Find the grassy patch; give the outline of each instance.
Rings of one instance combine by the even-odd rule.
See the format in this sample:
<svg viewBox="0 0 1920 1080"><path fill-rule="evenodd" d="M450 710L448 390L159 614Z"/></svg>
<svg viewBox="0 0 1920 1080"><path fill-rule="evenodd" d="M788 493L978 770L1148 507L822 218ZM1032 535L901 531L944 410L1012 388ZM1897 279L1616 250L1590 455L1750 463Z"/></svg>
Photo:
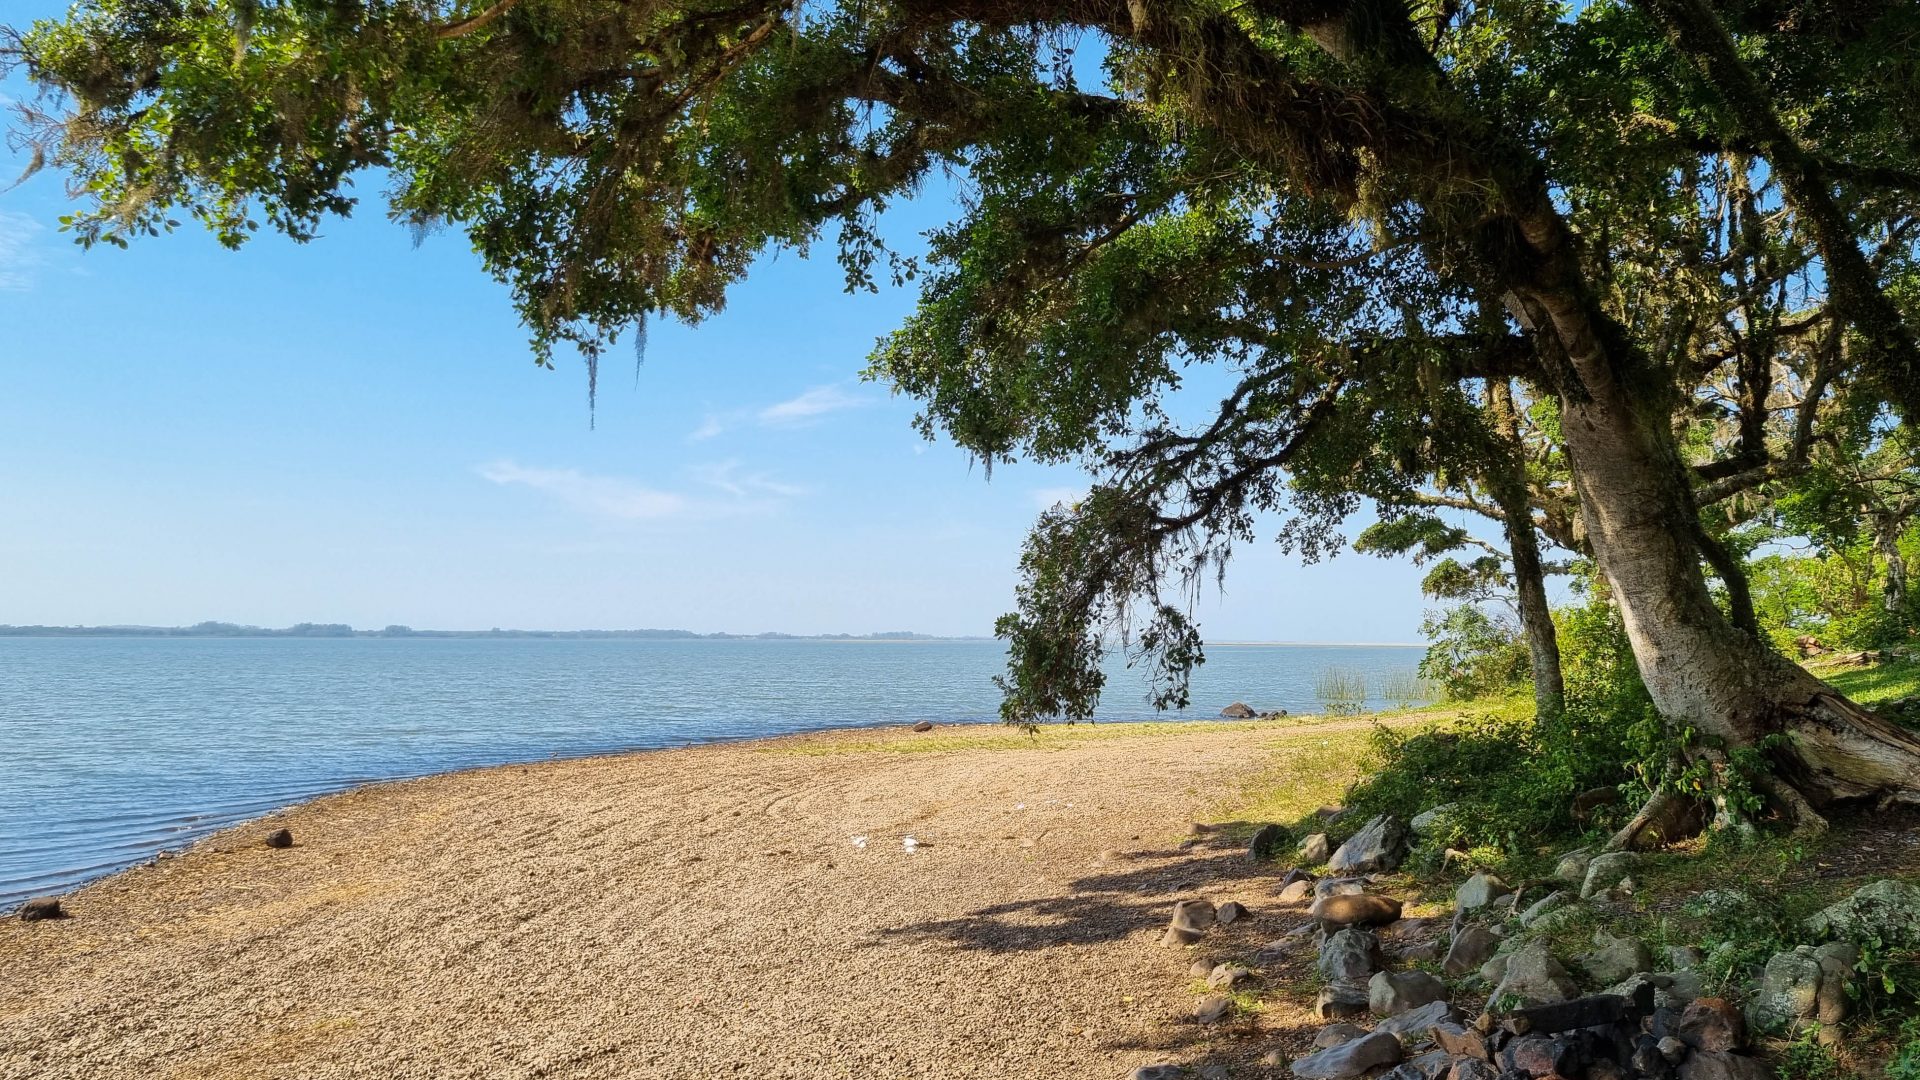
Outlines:
<svg viewBox="0 0 1920 1080"><path fill-rule="evenodd" d="M1311 737L1317 728L1355 722L1353 717L1310 715L1258 721L1182 721L1104 722L1044 725L1032 733L991 723L943 726L929 733L914 733L895 728L866 732L833 732L784 740L761 748L762 752L811 756L863 753L908 753L1015 750L1066 750L1085 743L1123 739L1228 733L1271 733L1278 737L1275 745L1292 745L1296 738ZM1453 716L1451 709L1417 709L1376 714L1371 718L1383 722L1415 722L1428 716L1437 719ZM1352 733L1364 740L1364 730Z"/></svg>
<svg viewBox="0 0 1920 1080"><path fill-rule="evenodd" d="M1920 662L1891 662L1869 666L1829 666L1814 664L1809 665L1810 670L1854 700L1864 705L1876 706L1886 702L1920 694Z"/></svg>

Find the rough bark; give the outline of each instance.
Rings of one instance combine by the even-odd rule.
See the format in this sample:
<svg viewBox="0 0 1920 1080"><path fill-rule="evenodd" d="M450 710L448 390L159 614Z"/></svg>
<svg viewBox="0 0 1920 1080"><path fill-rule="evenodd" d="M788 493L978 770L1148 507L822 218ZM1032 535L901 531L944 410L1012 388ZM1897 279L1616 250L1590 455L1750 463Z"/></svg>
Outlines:
<svg viewBox="0 0 1920 1080"><path fill-rule="evenodd" d="M1907 605L1908 575L1907 567L1899 546L1902 519L1893 515L1877 515L1874 521L1875 544L1887 565L1883 588L1883 605L1888 614L1898 614L1905 611Z"/></svg>
<svg viewBox="0 0 1920 1080"><path fill-rule="evenodd" d="M1519 454L1518 420L1510 387L1504 379L1488 381L1489 414L1496 434L1504 444L1489 463L1483 478L1500 506L1503 526L1510 553L1522 629L1527 641L1537 713L1542 717L1558 714L1564 706L1565 694L1560 652L1546 591L1544 565L1534 525L1531 502Z"/></svg>

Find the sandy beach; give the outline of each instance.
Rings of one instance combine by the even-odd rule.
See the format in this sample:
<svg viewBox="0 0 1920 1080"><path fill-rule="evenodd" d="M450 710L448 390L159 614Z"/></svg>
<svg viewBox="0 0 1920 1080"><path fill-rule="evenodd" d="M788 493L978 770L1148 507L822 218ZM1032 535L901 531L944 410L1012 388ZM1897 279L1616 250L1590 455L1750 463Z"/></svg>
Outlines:
<svg viewBox="0 0 1920 1080"><path fill-rule="evenodd" d="M1250 904L1258 916L1236 932L1243 946L1300 925L1303 916L1262 907L1276 871L1251 865L1237 841L1189 835L1274 761L1353 737L1367 721L1300 727L1272 724L1106 727L1033 742L1000 728L842 732L480 770L362 788L291 809L73 893L64 921L0 923L0 1076L14 1078L195 1077L1106 1077L1154 1061L1250 1060L1307 1021L1270 1010L1236 1025L1192 1025L1191 956L1155 945L1173 901L1189 894ZM297 844L270 850L261 837L284 825Z"/></svg>

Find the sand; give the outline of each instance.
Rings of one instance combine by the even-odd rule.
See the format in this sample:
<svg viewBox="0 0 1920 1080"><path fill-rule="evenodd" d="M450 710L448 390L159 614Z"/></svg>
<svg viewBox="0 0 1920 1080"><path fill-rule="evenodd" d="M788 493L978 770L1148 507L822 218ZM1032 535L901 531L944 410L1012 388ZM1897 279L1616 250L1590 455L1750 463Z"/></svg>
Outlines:
<svg viewBox="0 0 1920 1080"><path fill-rule="evenodd" d="M1274 1015L1203 1028L1188 1021L1197 999L1188 953L1155 944L1176 898L1242 899L1260 916L1239 935L1278 936L1304 920L1266 905L1275 869L1254 867L1235 843L1182 840L1276 754L1356 723L1297 729L1262 723L1024 745L1006 734L957 730L838 733L479 770L356 789L206 839L185 853L96 882L66 898L69 920L0 923L0 1078L606 1077L671 1078L1118 1077L1149 1061L1255 1061L1263 1046L1305 1031L1303 1018ZM270 850L261 839L284 825L295 846ZM951 748L898 753L912 739Z"/></svg>

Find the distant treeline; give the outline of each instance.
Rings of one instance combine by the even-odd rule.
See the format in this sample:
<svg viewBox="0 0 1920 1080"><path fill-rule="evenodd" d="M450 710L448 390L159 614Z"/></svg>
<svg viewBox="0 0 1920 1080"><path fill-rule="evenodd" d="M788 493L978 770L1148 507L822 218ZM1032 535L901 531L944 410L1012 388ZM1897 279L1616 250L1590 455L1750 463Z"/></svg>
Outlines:
<svg viewBox="0 0 1920 1080"><path fill-rule="evenodd" d="M284 628L268 628L208 620L188 627L0 625L0 637L251 637L340 638L354 637L489 638L701 640L938 640L933 636L903 630L861 635L840 634L800 635L770 632L750 635L721 633L704 634L674 629L589 630L558 631L505 629L473 630L421 630L394 624L378 630L358 630L347 624L300 623Z"/></svg>

